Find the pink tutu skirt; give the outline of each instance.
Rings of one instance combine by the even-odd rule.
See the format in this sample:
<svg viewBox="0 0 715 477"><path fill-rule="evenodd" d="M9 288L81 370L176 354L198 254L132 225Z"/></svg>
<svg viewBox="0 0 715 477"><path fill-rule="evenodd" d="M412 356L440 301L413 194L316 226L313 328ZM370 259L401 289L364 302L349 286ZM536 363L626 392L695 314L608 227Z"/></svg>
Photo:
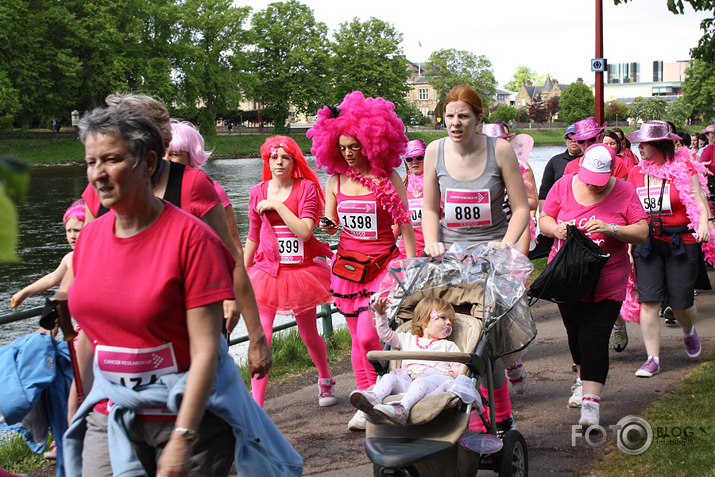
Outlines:
<svg viewBox="0 0 715 477"><path fill-rule="evenodd" d="M273 309L279 312L290 312L298 314L321 305L332 302L332 295L330 289L331 272L327 261L322 257L317 257L312 264L279 266L276 278L256 267L250 267L247 272L253 287L259 309Z"/></svg>
<svg viewBox="0 0 715 477"><path fill-rule="evenodd" d="M365 283L354 283L331 274L330 288L333 295L333 302L340 312L346 317L357 317L360 312L368 309L368 304L373 293L377 292L383 279L388 272L389 265L380 274L370 281ZM398 257L399 252L397 248L393 254L393 260ZM333 261L337 258L337 254L333 257Z"/></svg>

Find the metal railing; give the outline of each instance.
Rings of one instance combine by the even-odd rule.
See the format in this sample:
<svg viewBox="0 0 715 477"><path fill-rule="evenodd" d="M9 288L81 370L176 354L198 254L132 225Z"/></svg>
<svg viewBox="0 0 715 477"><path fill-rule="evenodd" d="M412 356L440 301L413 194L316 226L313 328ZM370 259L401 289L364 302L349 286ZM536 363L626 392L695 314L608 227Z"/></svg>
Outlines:
<svg viewBox="0 0 715 477"><path fill-rule="evenodd" d="M317 314L317 318L322 319L323 333L323 338L328 340L332 338L334 330L332 320L332 314L338 311L335 307L325 303ZM15 312L0 316L0 326L3 325L28 319L40 316L44 307L39 307L31 309ZM296 320L290 322L274 326L273 333L297 326ZM242 335L229 341L229 346L231 346L248 341L249 339L248 335Z"/></svg>

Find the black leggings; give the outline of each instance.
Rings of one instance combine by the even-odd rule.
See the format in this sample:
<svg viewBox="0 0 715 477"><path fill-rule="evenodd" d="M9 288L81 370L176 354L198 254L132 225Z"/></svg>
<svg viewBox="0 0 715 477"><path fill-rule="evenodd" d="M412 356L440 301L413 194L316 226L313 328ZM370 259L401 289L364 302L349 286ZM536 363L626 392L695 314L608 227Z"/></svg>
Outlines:
<svg viewBox="0 0 715 477"><path fill-rule="evenodd" d="M581 379L605 384L609 366L609 342L611 331L619 314L622 302L620 301L605 300L598 302L559 303L558 305L568 336L568 343L574 364L581 365Z"/></svg>

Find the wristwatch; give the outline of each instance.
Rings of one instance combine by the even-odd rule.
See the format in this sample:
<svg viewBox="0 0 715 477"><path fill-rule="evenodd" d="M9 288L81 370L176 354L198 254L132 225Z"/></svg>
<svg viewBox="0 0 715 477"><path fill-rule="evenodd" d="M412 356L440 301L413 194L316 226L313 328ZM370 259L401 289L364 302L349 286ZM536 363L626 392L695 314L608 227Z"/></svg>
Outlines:
<svg viewBox="0 0 715 477"><path fill-rule="evenodd" d="M194 441L196 439L197 435L195 430L184 427L174 427L173 431L181 436L185 441L190 442Z"/></svg>
<svg viewBox="0 0 715 477"><path fill-rule="evenodd" d="M611 236L614 237L618 231L618 228L616 224L611 223L610 225L611 229Z"/></svg>

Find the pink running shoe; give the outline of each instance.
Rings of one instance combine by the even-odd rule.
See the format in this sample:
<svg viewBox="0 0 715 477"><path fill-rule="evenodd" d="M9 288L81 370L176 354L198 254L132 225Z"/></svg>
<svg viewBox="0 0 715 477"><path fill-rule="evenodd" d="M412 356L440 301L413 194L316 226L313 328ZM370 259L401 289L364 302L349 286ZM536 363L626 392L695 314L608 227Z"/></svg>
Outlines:
<svg viewBox="0 0 715 477"><path fill-rule="evenodd" d="M640 369L635 372L636 376L641 377L651 377L654 375L659 373L659 364L653 358L649 358L641 367Z"/></svg>
<svg viewBox="0 0 715 477"><path fill-rule="evenodd" d="M696 331L693 329L693 335L684 337L684 342L688 356L691 358L696 358L700 355L701 351L701 346L699 338Z"/></svg>

